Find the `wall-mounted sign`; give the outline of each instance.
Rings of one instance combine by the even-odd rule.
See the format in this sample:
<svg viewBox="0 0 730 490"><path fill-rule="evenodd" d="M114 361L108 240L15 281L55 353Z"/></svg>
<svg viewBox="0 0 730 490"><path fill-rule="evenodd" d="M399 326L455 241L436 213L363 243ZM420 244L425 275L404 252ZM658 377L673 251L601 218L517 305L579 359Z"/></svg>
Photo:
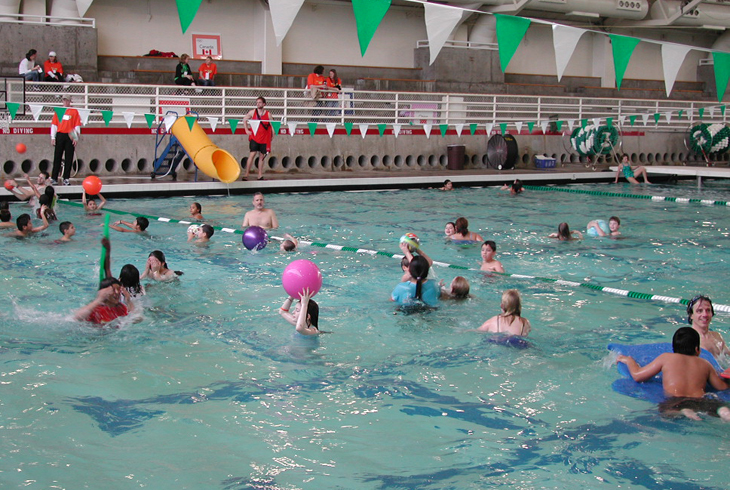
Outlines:
<svg viewBox="0 0 730 490"><path fill-rule="evenodd" d="M221 36L218 34L192 34L192 57L195 59L204 59L208 56L218 60L222 58Z"/></svg>

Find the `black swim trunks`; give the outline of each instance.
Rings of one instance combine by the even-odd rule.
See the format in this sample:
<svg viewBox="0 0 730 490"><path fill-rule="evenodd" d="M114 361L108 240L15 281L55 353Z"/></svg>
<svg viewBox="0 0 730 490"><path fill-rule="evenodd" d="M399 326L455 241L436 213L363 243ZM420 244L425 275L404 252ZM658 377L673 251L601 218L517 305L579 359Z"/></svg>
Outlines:
<svg viewBox="0 0 730 490"><path fill-rule="evenodd" d="M698 412L706 413L711 416L719 417L717 410L728 404L720 399L709 397L698 398L684 397L672 397L658 404L659 414L666 414L674 412L678 412L684 409L689 409Z"/></svg>

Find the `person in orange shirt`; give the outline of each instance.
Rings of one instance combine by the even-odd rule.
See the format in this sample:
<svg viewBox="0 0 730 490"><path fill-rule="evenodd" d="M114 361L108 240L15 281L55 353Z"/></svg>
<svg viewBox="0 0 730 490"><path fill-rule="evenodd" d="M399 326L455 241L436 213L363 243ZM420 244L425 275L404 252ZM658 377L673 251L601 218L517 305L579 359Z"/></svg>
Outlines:
<svg viewBox="0 0 730 490"><path fill-rule="evenodd" d="M337 107L339 95L342 89L342 80L339 78L335 69L329 69L329 76L326 80L326 83L328 91L325 95L327 99L326 104L329 107ZM336 116L338 111L332 110L328 112L330 116Z"/></svg>
<svg viewBox="0 0 730 490"><path fill-rule="evenodd" d="M204 64L201 65L199 69L199 74L198 85L205 86L215 86L214 78L217 73L217 67L215 63L212 63L212 56L207 56Z"/></svg>
<svg viewBox="0 0 730 490"><path fill-rule="evenodd" d="M322 65L318 65L314 68L313 72L308 75L306 89L308 98L315 101L318 108L323 106L324 104L321 99L323 91L327 89L327 83L325 77L323 76L324 68ZM321 109L314 109L312 113L313 118L312 122L317 122L316 117L322 114Z"/></svg>
<svg viewBox="0 0 730 490"><path fill-rule="evenodd" d="M63 185L69 185L69 179L74 155L74 151L79 139L82 123L78 111L71 107L71 95L66 93L63 97L63 104L66 110L60 121L57 114L54 112L51 129L51 137L52 145L55 146L54 155L54 160L51 181L52 185L56 185L59 175L62 157L65 152L65 163L63 177Z"/></svg>
<svg viewBox="0 0 730 490"><path fill-rule="evenodd" d="M63 68L62 64L57 60L56 51L49 51L49 59L44 62L45 81L58 82L64 82Z"/></svg>

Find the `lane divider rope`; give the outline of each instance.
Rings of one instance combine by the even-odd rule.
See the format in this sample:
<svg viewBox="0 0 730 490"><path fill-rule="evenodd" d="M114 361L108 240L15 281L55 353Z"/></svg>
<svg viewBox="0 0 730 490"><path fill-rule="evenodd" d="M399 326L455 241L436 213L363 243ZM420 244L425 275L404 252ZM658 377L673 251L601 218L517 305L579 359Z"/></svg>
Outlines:
<svg viewBox="0 0 730 490"><path fill-rule="evenodd" d="M548 186L536 186L524 185L523 187L528 190L560 192L600 196L627 198L645 200L649 200L657 202L673 202L686 204L691 203L696 203L708 205L725 206L730 206L730 202L726 201L691 198L670 197L622 193L603 191L596 191Z"/></svg>
<svg viewBox="0 0 730 490"><path fill-rule="evenodd" d="M602 286L594 284L528 275L493 272L488 272L490 274L519 279L553 283L565 286L585 288L593 290L631 298L661 302L688 305L689 299L644 293ZM394 254L389 252L339 245L299 240L299 244L328 249L376 256L383 256L401 260L404 256L400 254ZM147 220L188 225L203 223L154 216L138 213L103 208L102 211L119 215L128 215L147 218ZM482 270L442 262L434 261L433 265L456 270L480 272ZM245 231L236 229L210 225L216 230L228 233L242 235ZM714 310L730 314L730 305L718 304L713 304ZM83 208L83 204L59 199L57 203ZM283 241L283 237L270 236L272 240Z"/></svg>

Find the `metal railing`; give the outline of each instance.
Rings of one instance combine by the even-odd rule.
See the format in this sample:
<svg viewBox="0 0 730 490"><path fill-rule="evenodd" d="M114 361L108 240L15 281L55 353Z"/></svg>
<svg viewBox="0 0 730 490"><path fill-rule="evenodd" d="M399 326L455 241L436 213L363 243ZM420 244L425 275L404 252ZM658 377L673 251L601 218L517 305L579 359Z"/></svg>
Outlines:
<svg viewBox="0 0 730 490"><path fill-rule="evenodd" d="M193 87L81 83L73 84L24 82L16 78L7 77L7 101L22 104L12 124L32 126L48 125L53 115L53 106L62 106L61 95L72 93L74 107L92 110L87 125L99 127L106 124L100 111L114 111L109 126L127 126L127 121L123 113L134 114L130 122L138 127L147 127L146 114L162 115L172 110L182 114L188 111L196 112L204 122L207 118L217 118L219 125L225 125L228 119L240 119L255 106L256 97L264 96L273 119L282 123L361 124L414 125L420 129L423 124L463 125L468 133L470 124L477 124L482 131L486 124L500 125L507 122L510 131L515 131L514 123L534 123L537 129L546 121L573 121L576 126L584 119L591 121L599 117L603 125L610 116L616 126L625 118L621 129L630 130L629 117L635 116L635 128L647 131L685 132L690 125L700 122L699 109L704 109L703 123L727 123L727 115L721 111L719 105L706 102L647 99L596 98L592 97L429 93L374 91L344 91L335 99L311 100L304 89L240 87ZM35 119L29 105L43 106ZM654 114L660 114L659 122L655 125ZM643 124L644 115L648 115L648 125ZM0 100L0 111L7 110ZM664 116L670 112L670 121Z"/></svg>
<svg viewBox="0 0 730 490"><path fill-rule="evenodd" d="M444 43L443 47L459 48L466 49L480 49L498 51L498 43L485 43L469 41L448 40ZM419 40L416 43L416 48L429 47L430 44L428 40Z"/></svg>
<svg viewBox="0 0 730 490"><path fill-rule="evenodd" d="M66 25L95 28L95 18L71 17L63 17L47 15L14 14L2 13L0 16L0 23L26 24L35 25L47 25L51 26Z"/></svg>

